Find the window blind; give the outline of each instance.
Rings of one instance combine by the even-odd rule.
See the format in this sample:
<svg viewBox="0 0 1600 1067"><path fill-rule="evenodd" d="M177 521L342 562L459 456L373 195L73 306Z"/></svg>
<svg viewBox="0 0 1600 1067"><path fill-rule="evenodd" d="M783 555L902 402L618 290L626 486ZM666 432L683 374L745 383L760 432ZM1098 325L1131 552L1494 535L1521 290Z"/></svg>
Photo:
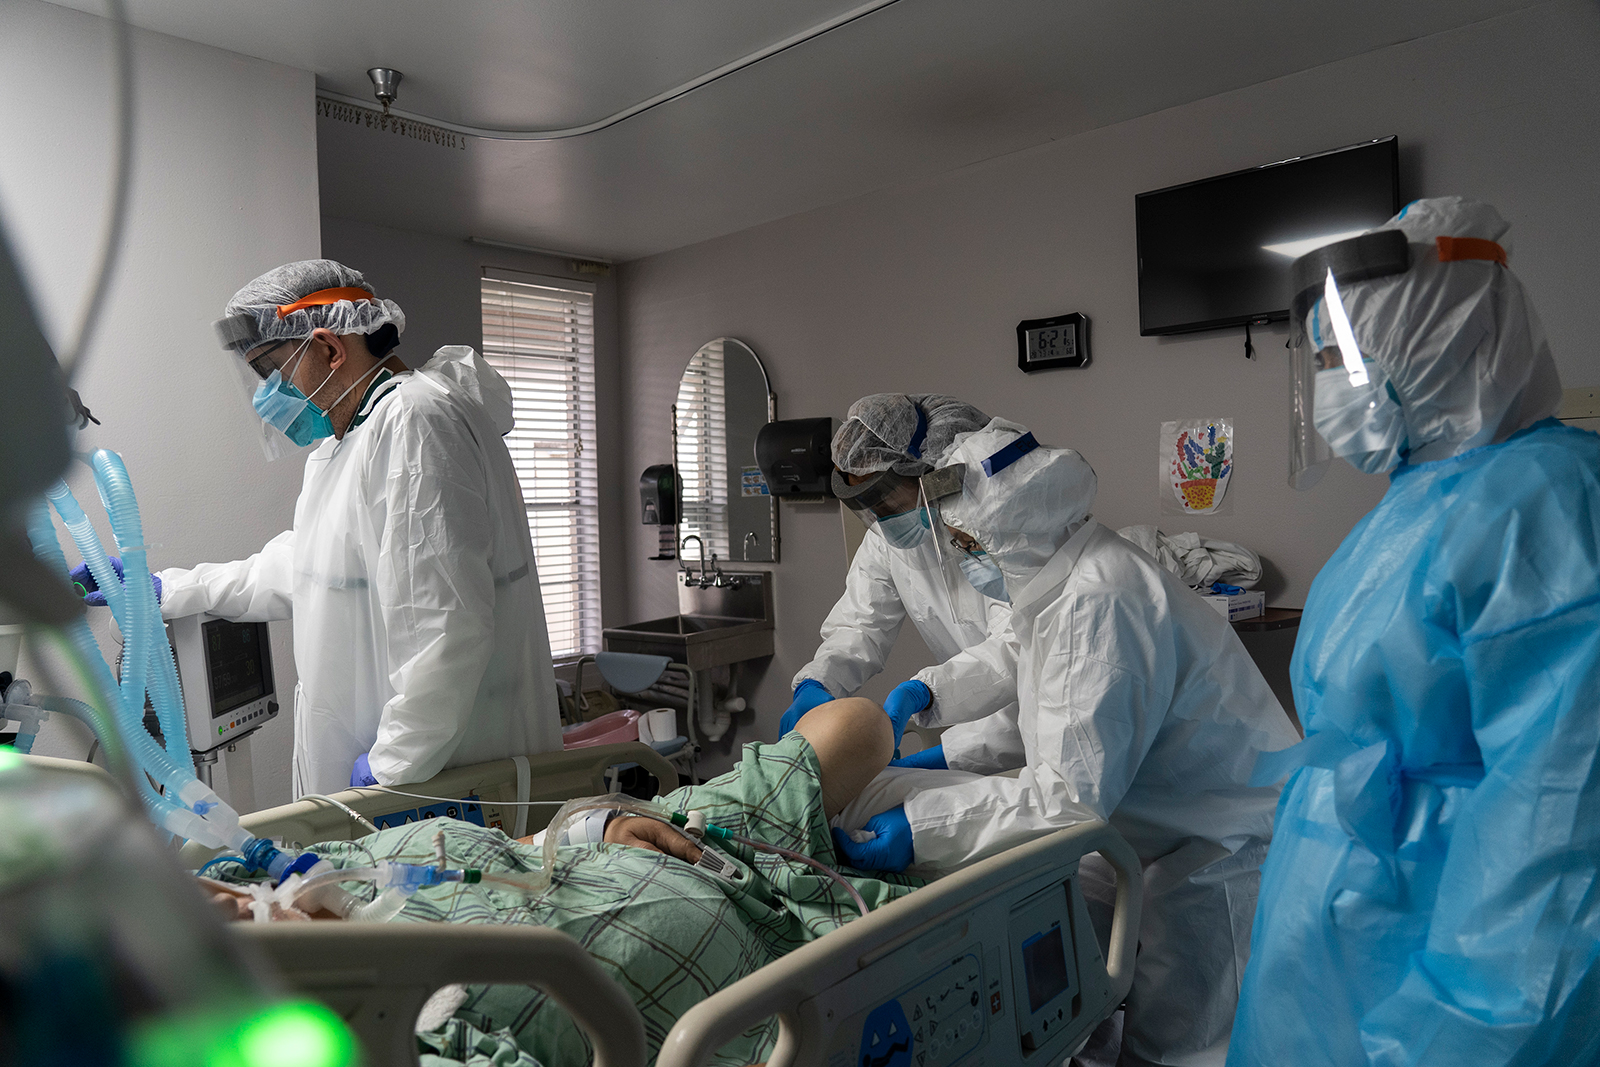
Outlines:
<svg viewBox="0 0 1600 1067"><path fill-rule="evenodd" d="M511 385L516 426L505 438L521 484L536 561L552 656L568 657L597 652L600 644L598 480L596 456L593 289L584 283L485 268L481 288L484 357Z"/></svg>
<svg viewBox="0 0 1600 1067"><path fill-rule="evenodd" d="M725 363L720 344L702 349L690 362L680 382L676 412L677 446L681 491L680 539L695 533L703 539L707 554L715 552L721 560L729 560L729 471L726 442L727 409ZM685 560L698 560L698 550L694 546L680 550Z"/></svg>

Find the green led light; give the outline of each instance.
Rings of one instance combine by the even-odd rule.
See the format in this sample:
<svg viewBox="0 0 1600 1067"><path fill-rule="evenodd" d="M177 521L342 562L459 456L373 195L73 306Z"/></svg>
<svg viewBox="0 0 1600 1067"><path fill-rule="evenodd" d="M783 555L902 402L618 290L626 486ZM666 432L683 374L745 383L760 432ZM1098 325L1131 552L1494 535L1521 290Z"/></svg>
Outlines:
<svg viewBox="0 0 1600 1067"><path fill-rule="evenodd" d="M5 773L22 769L27 765L22 756L16 753L13 747L7 746L0 746L0 773Z"/></svg>
<svg viewBox="0 0 1600 1067"><path fill-rule="evenodd" d="M330 1010L321 1004L302 1001L284 1003L267 1010L243 1026L237 1036L238 1064L242 1067L351 1067L357 1060L354 1039L344 1023Z"/></svg>
<svg viewBox="0 0 1600 1067"><path fill-rule="evenodd" d="M337 1015L319 1003L290 1000L245 1013L213 1011L146 1022L132 1043L130 1062L135 1067L355 1067L360 1061L354 1037Z"/></svg>

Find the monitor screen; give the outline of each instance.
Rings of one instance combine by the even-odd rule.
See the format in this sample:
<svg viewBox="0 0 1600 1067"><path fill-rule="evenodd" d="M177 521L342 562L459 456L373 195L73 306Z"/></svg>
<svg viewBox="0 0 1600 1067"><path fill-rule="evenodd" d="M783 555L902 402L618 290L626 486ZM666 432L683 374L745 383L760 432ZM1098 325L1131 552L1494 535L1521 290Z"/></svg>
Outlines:
<svg viewBox="0 0 1600 1067"><path fill-rule="evenodd" d="M1031 1013L1035 1013L1068 988L1070 981L1067 969L1062 931L1058 922L1045 931L1034 935L1023 942L1021 946Z"/></svg>
<svg viewBox="0 0 1600 1067"><path fill-rule="evenodd" d="M1295 258L1325 243L1380 225L1399 211L1397 138L1392 137L1137 195L1136 204L1141 335L1167 334L1288 318L1290 264Z"/></svg>
<svg viewBox="0 0 1600 1067"><path fill-rule="evenodd" d="M270 654L264 645L268 638L267 623L236 623L223 620L205 622L202 628L202 639L205 645L213 718L220 717L271 692Z"/></svg>

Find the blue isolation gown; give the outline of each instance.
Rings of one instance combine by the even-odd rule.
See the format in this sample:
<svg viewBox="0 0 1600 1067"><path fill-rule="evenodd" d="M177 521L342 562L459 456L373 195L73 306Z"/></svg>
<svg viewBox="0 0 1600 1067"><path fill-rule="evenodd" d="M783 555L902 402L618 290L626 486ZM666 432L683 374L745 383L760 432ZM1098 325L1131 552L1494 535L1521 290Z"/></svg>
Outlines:
<svg viewBox="0 0 1600 1067"><path fill-rule="evenodd" d="M1355 527L1313 583L1290 670L1295 697L1308 733L1280 802L1228 1064L1278 1067L1363 1064L1469 1065L1600 1064L1600 437L1546 420L1502 443L1396 471L1384 500Z"/></svg>

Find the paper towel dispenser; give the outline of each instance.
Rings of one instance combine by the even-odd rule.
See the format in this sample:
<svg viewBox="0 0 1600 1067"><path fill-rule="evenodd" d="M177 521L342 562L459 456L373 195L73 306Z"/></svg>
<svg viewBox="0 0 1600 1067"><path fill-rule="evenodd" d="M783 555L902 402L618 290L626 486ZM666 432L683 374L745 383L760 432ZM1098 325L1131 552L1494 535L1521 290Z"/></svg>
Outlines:
<svg viewBox="0 0 1600 1067"><path fill-rule="evenodd" d="M767 423L758 433L755 446L756 460L774 497L828 499L834 495L831 487L833 418L819 418L782 420Z"/></svg>

